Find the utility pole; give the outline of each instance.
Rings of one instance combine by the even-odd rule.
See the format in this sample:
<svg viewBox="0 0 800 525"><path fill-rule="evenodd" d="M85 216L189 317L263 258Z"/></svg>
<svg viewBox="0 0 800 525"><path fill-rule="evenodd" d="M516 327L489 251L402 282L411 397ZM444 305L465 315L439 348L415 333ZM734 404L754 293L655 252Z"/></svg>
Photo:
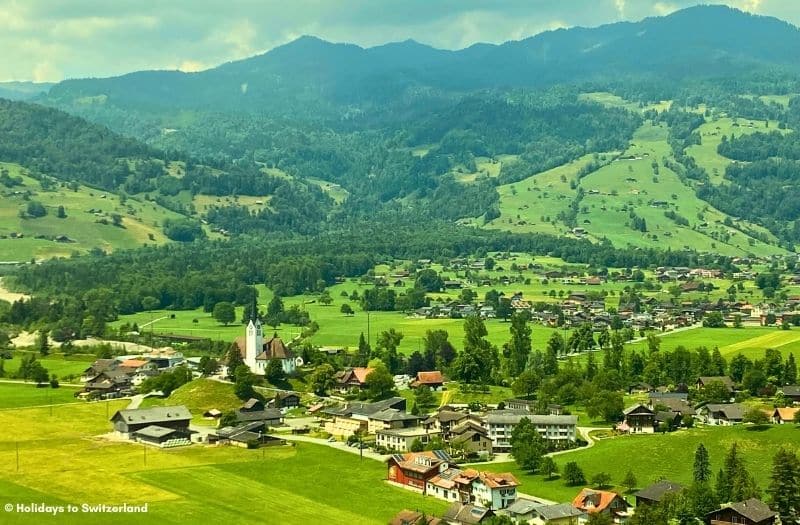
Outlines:
<svg viewBox="0 0 800 525"><path fill-rule="evenodd" d="M17 441L15 442L16 454L16 472L19 472L19 442Z"/></svg>
<svg viewBox="0 0 800 525"><path fill-rule="evenodd" d="M371 346L371 342L370 323L370 312L371 311L367 310L367 332L368 332L367 336L367 340L368 346L372 347Z"/></svg>

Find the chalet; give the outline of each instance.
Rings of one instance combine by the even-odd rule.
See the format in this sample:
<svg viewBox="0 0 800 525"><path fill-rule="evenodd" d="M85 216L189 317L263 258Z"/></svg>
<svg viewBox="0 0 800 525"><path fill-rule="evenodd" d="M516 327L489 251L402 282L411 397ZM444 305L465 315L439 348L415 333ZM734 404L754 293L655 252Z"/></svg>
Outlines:
<svg viewBox="0 0 800 525"><path fill-rule="evenodd" d="M458 424L468 419L469 415L464 412L457 412L443 408L423 421L422 425L430 431L441 433L443 438L447 440L450 436L450 430Z"/></svg>
<svg viewBox="0 0 800 525"><path fill-rule="evenodd" d="M791 401L796 404L800 404L800 386L796 385L787 385L778 388L776 392L783 395L787 399Z"/></svg>
<svg viewBox="0 0 800 525"><path fill-rule="evenodd" d="M134 433L147 427L154 426L182 431L188 434L192 415L184 405L177 406L155 407L141 409L126 409L117 411L109 420L113 423L114 431L130 439Z"/></svg>
<svg viewBox="0 0 800 525"><path fill-rule="evenodd" d="M237 421L242 423L247 422L261 422L266 425L274 427L282 425L283 419L279 409L266 407L263 401L253 398L246 402L235 412Z"/></svg>
<svg viewBox="0 0 800 525"><path fill-rule="evenodd" d="M721 383L725 387L727 388L729 392L734 392L735 386L732 379L728 376L702 376L697 379L696 385L696 389L702 389L712 383L717 382Z"/></svg>
<svg viewBox="0 0 800 525"><path fill-rule="evenodd" d="M424 445L430 444L431 438L439 436L439 432L430 432L422 427L410 427L412 428L388 429L383 429L375 431L375 444L388 450L396 452L406 452L411 450L413 442L417 440Z"/></svg>
<svg viewBox="0 0 800 525"><path fill-rule="evenodd" d="M778 517L777 513L771 510L766 504L755 498L752 498L745 501L733 503L727 505L718 510L712 511L705 516L705 523L709 525L774 525L778 523Z"/></svg>
<svg viewBox="0 0 800 525"><path fill-rule="evenodd" d="M472 484L478 478L480 473L478 471L471 469L462 470L454 467L450 467L442 471L430 479L426 482L425 493L430 496L447 501L455 501L463 503L469 503L474 501L472 493Z"/></svg>
<svg viewBox="0 0 800 525"><path fill-rule="evenodd" d="M625 523L630 514L629 512L630 506L624 498L615 492L596 490L585 488L576 496L572 502L572 506L577 509L590 515L599 514L605 514L611 517L613 523Z"/></svg>
<svg viewBox="0 0 800 525"><path fill-rule="evenodd" d="M690 406L686 400L677 397L655 398L651 397L648 406L653 409L658 409L670 411L682 417L686 415L691 416L696 415L696 410Z"/></svg>
<svg viewBox="0 0 800 525"><path fill-rule="evenodd" d="M707 424L712 425L728 426L742 422L744 410L741 404L735 403L729 404L708 404L700 408L698 412L701 421Z"/></svg>
<svg viewBox="0 0 800 525"><path fill-rule="evenodd" d="M294 392L278 392L274 397L267 402L267 407L280 409L289 408L295 408L300 406L300 395Z"/></svg>
<svg viewBox="0 0 800 525"><path fill-rule="evenodd" d="M344 393L356 390L360 390L364 388L366 383L366 377L375 369L364 367L355 367L344 372L336 378L337 388L340 392Z"/></svg>
<svg viewBox="0 0 800 525"><path fill-rule="evenodd" d="M473 501L482 503L492 510L503 509L517 499L517 488L520 484L515 477L510 473L481 472L478 477L472 484L472 495Z"/></svg>
<svg viewBox="0 0 800 525"><path fill-rule="evenodd" d="M424 493L427 481L447 469L451 462L450 456L442 450L436 450L415 453L397 454L390 456L387 462L387 481Z"/></svg>
<svg viewBox="0 0 800 525"><path fill-rule="evenodd" d="M473 421L469 419L452 428L449 440L451 444L461 446L467 456L478 454L489 454L492 449L492 442L486 429Z"/></svg>
<svg viewBox="0 0 800 525"><path fill-rule="evenodd" d="M772 422L776 424L780 424L793 423L798 412L800 412L800 408L776 408L772 415Z"/></svg>
<svg viewBox="0 0 800 525"><path fill-rule="evenodd" d="M450 507L446 510L442 517L443 522L450 525L478 525L492 518L494 514L492 510L481 507L471 504L465 504L457 502L453 502Z"/></svg>
<svg viewBox="0 0 800 525"><path fill-rule="evenodd" d="M412 388L415 388L423 386L427 386L432 389L436 390L442 387L444 380L441 371L419 371L417 375L416 379L408 385Z"/></svg>
<svg viewBox="0 0 800 525"><path fill-rule="evenodd" d="M542 437L548 440L563 441L574 441L576 437L577 416L567 415L556 416L532 414L526 411L504 410L493 410L486 415L486 423L489 437L492 441L492 451L506 451L510 449L510 438L515 427L523 418L527 418L536 428Z"/></svg>
<svg viewBox="0 0 800 525"><path fill-rule="evenodd" d="M420 511L404 509L399 512L389 521L389 525L442 525L442 519L427 516Z"/></svg>
<svg viewBox="0 0 800 525"><path fill-rule="evenodd" d="M653 433L656 429L656 412L651 408L641 403L628 408L623 411L624 417L623 422L619 425L618 429L623 432L634 433Z"/></svg>
<svg viewBox="0 0 800 525"><path fill-rule="evenodd" d="M685 488L681 485L667 480L662 480L651 485L635 493L634 495L637 507L644 505L651 505L659 503L668 494L675 494L680 492Z"/></svg>
<svg viewBox="0 0 800 525"><path fill-rule="evenodd" d="M280 361L284 373L288 375L295 374L297 364L302 362L302 358L297 358L277 334L265 341L260 320L251 318L246 328L245 336L236 338L235 342L244 362L254 374L263 376L266 372L267 366L270 361L276 359Z"/></svg>

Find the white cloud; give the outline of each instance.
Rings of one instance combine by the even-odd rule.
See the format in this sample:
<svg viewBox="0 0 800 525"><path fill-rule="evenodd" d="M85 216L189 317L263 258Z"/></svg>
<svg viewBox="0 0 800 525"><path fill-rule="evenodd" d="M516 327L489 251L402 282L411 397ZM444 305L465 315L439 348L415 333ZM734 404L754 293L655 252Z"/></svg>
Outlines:
<svg viewBox="0 0 800 525"><path fill-rule="evenodd" d="M660 16L667 15L674 12L680 8L676 4L667 2L656 2L653 7L654 12Z"/></svg>
<svg viewBox="0 0 800 525"><path fill-rule="evenodd" d="M199 61L193 60L185 60L180 63L176 69L185 72L196 72L208 69L207 65Z"/></svg>
<svg viewBox="0 0 800 525"><path fill-rule="evenodd" d="M614 0L614 4L620 19L625 18L625 16L626 0Z"/></svg>

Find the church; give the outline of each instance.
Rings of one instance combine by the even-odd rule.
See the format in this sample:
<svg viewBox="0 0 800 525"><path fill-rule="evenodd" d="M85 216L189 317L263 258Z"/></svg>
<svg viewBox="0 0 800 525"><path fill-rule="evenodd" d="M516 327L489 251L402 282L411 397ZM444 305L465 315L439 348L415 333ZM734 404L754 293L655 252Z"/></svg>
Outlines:
<svg viewBox="0 0 800 525"><path fill-rule="evenodd" d="M236 339L236 343L242 356L244 363L255 374L264 376L268 364L271 359L279 359L285 374L290 375L296 372L297 360L294 354L275 333L271 339L265 341L260 320L256 318L250 320L246 328L246 335Z"/></svg>

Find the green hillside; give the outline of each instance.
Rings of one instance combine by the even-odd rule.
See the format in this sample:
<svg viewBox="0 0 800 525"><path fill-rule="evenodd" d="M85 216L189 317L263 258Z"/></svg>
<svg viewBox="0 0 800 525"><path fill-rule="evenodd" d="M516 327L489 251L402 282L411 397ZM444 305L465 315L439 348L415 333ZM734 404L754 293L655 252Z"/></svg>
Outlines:
<svg viewBox="0 0 800 525"><path fill-rule="evenodd" d="M167 241L160 226L165 219L174 219L182 216L154 203L131 197L122 199L116 194L79 185L53 184L53 188L43 189L41 182L27 175L27 171L17 164L0 163L0 170L7 170L10 177L20 177L22 183L12 187L0 186L0 261L23 261L82 253L97 248L107 251L137 247L146 244L162 243ZM48 214L37 218L19 216L32 201L41 202ZM67 217L61 219L57 215L59 206L63 206ZM114 226L113 214L121 216L120 226Z"/></svg>
<svg viewBox="0 0 800 525"><path fill-rule="evenodd" d="M666 126L647 121L635 133L625 152L587 155L575 161L498 188L500 217L488 222L485 227L518 232L532 232L584 236L596 241L606 238L619 247L661 247L675 250L688 249L732 255L767 255L783 253L775 238L762 227L733 219L696 196L695 188L666 166L674 163ZM767 127L764 121L710 117L700 129L702 144L687 148L687 152L706 170L714 183L719 183L729 161L716 152L721 134L753 132ZM611 95L594 93L591 97L594 101L635 110L660 109L655 106L640 108ZM590 164L597 169L585 175ZM659 108L669 107L665 101Z"/></svg>

